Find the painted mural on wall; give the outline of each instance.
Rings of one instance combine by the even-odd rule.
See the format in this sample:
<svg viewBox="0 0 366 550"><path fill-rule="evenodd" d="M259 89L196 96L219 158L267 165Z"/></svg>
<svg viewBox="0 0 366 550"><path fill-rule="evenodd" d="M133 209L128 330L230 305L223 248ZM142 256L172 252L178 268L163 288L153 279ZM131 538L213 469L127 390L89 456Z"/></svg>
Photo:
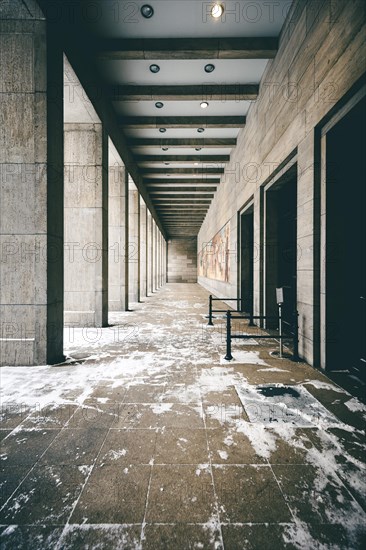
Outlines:
<svg viewBox="0 0 366 550"><path fill-rule="evenodd" d="M213 238L210 242L204 245L198 256L198 275L204 277L225 282L229 282L230 270L230 256L229 252L230 248L230 222L228 222Z"/></svg>

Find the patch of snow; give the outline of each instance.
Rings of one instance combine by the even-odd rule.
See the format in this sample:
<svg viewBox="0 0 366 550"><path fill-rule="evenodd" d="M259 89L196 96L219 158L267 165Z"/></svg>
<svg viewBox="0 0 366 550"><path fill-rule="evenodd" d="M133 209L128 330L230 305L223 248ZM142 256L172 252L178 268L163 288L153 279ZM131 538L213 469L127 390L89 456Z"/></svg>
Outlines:
<svg viewBox="0 0 366 550"><path fill-rule="evenodd" d="M225 451L219 450L217 451L221 459L226 460L228 459L228 453Z"/></svg>
<svg viewBox="0 0 366 550"><path fill-rule="evenodd" d="M343 404L352 412L359 412L366 413L366 405L361 402L356 398L352 398Z"/></svg>

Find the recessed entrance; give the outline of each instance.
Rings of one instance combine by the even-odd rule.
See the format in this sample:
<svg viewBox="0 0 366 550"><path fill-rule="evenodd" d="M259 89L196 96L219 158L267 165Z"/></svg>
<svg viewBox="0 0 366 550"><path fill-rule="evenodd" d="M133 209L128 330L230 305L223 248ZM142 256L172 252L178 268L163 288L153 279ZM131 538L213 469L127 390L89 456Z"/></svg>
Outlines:
<svg viewBox="0 0 366 550"><path fill-rule="evenodd" d="M265 220L266 243L265 250L265 311L267 316L273 316L277 314L276 288L283 287L284 291L284 301L282 313L283 319L288 323L292 323L297 301L297 176L296 164L285 173L286 174L267 190L265 208L266 213ZM269 322L266 327L274 327L277 323Z"/></svg>
<svg viewBox="0 0 366 550"><path fill-rule="evenodd" d="M240 217L240 284L241 306L241 311L249 313L253 313L253 271L254 253L253 230L253 222L254 218L253 213L253 206L250 206Z"/></svg>
<svg viewBox="0 0 366 550"><path fill-rule="evenodd" d="M361 380L366 381L365 318L366 272L365 268L366 228L364 208L366 203L365 198L365 178L366 174L364 153L366 149L365 129L366 111L366 102L365 98L356 105L336 124L328 132L325 137L326 163L326 178L325 189L326 215L325 230L326 234L325 259L325 367L329 370L349 370Z"/></svg>

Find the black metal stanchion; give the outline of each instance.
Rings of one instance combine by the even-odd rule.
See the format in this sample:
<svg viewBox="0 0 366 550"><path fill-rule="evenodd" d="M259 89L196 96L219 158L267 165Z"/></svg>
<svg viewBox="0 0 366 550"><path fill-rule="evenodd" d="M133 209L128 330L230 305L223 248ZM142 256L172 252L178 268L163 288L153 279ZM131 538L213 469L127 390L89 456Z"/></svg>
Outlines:
<svg viewBox="0 0 366 550"><path fill-rule="evenodd" d="M279 357L282 358L283 354L283 336L282 317L282 305L280 302L278 305L278 311L279 331L279 340L280 348Z"/></svg>
<svg viewBox="0 0 366 550"><path fill-rule="evenodd" d="M212 315L212 295L209 295L209 311L208 322L208 326L213 326Z"/></svg>
<svg viewBox="0 0 366 550"><path fill-rule="evenodd" d="M229 361L233 359L233 357L231 353L231 312L227 310L226 317L227 322L226 325L226 354L224 358L225 360Z"/></svg>
<svg viewBox="0 0 366 550"><path fill-rule="evenodd" d="M299 361L298 346L298 312L296 309L294 312L294 319L293 340L293 360L295 361Z"/></svg>

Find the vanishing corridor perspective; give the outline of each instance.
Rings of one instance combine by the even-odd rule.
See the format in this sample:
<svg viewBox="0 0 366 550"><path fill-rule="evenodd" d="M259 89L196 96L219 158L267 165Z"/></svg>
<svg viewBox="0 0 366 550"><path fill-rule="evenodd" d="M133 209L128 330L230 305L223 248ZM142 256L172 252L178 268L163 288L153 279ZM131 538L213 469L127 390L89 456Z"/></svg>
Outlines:
<svg viewBox="0 0 366 550"><path fill-rule="evenodd" d="M198 550L362 550L366 544L366 336L366 136L366 3L362 0L219 0L0 0L0 543L3 550Z"/></svg>

